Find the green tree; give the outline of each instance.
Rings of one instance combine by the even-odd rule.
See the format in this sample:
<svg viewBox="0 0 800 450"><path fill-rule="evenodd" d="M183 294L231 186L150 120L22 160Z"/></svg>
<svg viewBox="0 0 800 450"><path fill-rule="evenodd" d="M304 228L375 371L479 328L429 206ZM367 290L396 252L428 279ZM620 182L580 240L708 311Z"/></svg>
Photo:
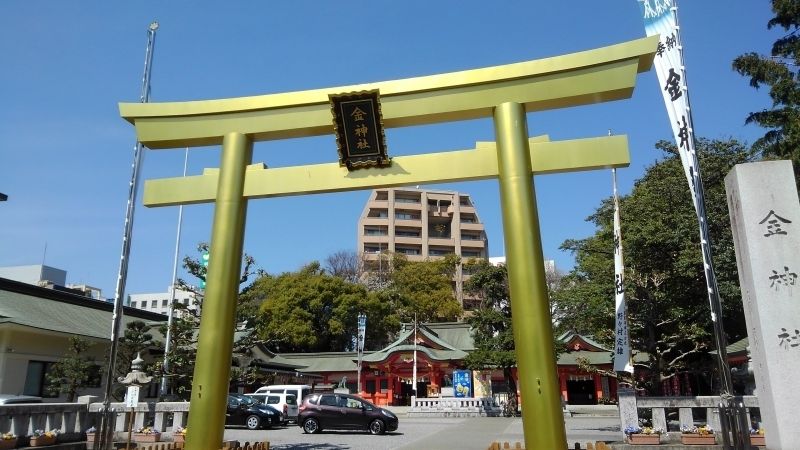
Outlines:
<svg viewBox="0 0 800 450"><path fill-rule="evenodd" d="M420 322L440 322L453 321L460 317L463 313L462 307L456 299L453 278L460 260L458 256L451 254L441 259L415 262L408 261L404 254L393 254L392 269L390 276L390 285L387 293L395 307L400 319L405 322L411 322L415 319Z"/></svg>
<svg viewBox="0 0 800 450"><path fill-rule="evenodd" d="M512 375L512 370L517 364L512 322L511 298L509 293L507 268L505 265L495 266L484 260L472 260L464 269L473 275L465 282L465 290L479 298L480 304L466 320L471 325L475 348L465 360L465 365L470 369L476 370L485 369L502 369L508 395L516 395L517 390L516 383ZM561 279L561 274L554 270L545 273L549 291L553 292L557 290ZM557 361L558 356L563 350L563 344L553 335L554 357Z"/></svg>
<svg viewBox="0 0 800 450"><path fill-rule="evenodd" d="M509 294L507 272L505 265L495 266L484 260L471 264L469 270L473 275L465 282L465 290L477 296L480 300L480 305L467 320L472 329L475 349L465 359L466 367L474 370L489 369L502 369L509 398L516 398L517 387L511 371L516 365L516 357L511 315L511 302Z"/></svg>
<svg viewBox="0 0 800 450"><path fill-rule="evenodd" d="M165 371L162 360L156 362L154 372L157 378L166 376L168 380L169 394L185 400L189 399L196 358L197 332L200 320L195 310L189 309L187 305L175 302L173 312L174 316L170 330L170 350L166 355L167 368ZM163 335L167 335L167 324L162 324L160 328Z"/></svg>
<svg viewBox="0 0 800 450"><path fill-rule="evenodd" d="M357 314L364 312L368 318L366 342L366 348L380 348L387 343L387 339L399 329L399 323L386 296L376 292L370 292L362 285L349 282L339 277L327 274L316 261L295 272L282 274L277 276L262 274L243 295L261 304L257 329L259 337L270 350L277 352L314 352L351 350L357 333Z"/></svg>
<svg viewBox="0 0 800 450"><path fill-rule="evenodd" d="M770 88L769 93L772 103L772 108L750 113L746 119L746 124L754 123L769 130L754 143L754 148L765 156L793 160L796 175L800 169L800 80L798 70L800 63L800 37L797 32L800 25L800 0L771 0L772 8L775 16L767 22L767 28L780 27L788 33L774 42L769 56L753 52L744 54L733 60L733 68L740 74L750 78L750 85L756 89L766 85Z"/></svg>
<svg viewBox="0 0 800 450"><path fill-rule="evenodd" d="M170 342L170 352L166 355L167 369L164 369L163 361L159 361L153 366L154 376L158 378L167 376L170 394L185 399L189 399L196 356L197 336L202 308L203 291L183 279L179 279L177 284L179 289L194 293L195 297L193 308L178 302L173 303L173 321L169 330ZM251 348L261 342L253 331L257 327L258 311L259 305L253 299L241 294L237 296L237 303L235 325L237 329L235 335L232 365L235 361L248 359ZM233 384L252 384L258 377L255 368L233 366L231 372L231 380ZM190 274L199 279L205 281L207 269L199 258L187 256L183 260L183 266ZM246 253L243 257L242 273L240 277L240 284L246 284L254 274L263 274L256 267L256 260ZM214 258L208 243L201 243L196 247L199 254L207 252ZM167 337L167 323L160 325L160 332ZM241 292L247 291L248 285Z"/></svg>
<svg viewBox="0 0 800 450"><path fill-rule="evenodd" d="M707 351L713 349L713 334L699 242L699 227L684 173L674 145L661 141L655 145L667 156L650 166L643 177L637 181L630 195L621 198L622 234L626 273L626 284L631 340L634 351L648 352L649 361L644 365L652 376L644 385L654 394L660 393L661 382L681 371L707 375L715 366ZM559 331L573 330L588 335L609 346L614 342L613 202L609 197L587 220L598 226L595 234L585 239L564 241L562 248L574 252L576 266L562 281L562 287L553 297L562 316L558 324ZM719 291L723 302L723 321L729 342L745 336L735 257L724 189L724 177L734 165L752 160L752 153L735 140L715 141L699 139L697 145L705 190L708 221Z"/></svg>
<svg viewBox="0 0 800 450"><path fill-rule="evenodd" d="M68 350L64 358L52 365L46 377L49 393L53 395L65 394L68 402L73 402L79 391L84 388L99 385L100 371L93 358L84 355L90 346L89 341L77 336L72 336L69 341Z"/></svg>

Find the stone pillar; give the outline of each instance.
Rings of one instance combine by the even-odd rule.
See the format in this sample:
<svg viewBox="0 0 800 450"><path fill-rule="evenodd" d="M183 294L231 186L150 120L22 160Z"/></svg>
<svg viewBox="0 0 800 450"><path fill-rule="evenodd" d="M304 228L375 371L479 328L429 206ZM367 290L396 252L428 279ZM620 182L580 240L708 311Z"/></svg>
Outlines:
<svg viewBox="0 0 800 450"><path fill-rule="evenodd" d="M618 389L618 402L620 418L620 424L623 435L622 439L624 440L624 431L627 426L638 426L638 412L634 388L619 386Z"/></svg>
<svg viewBox="0 0 800 450"><path fill-rule="evenodd" d="M797 377L800 370L800 305L800 283L797 278L800 273L800 205L791 161L767 161L736 165L726 177L725 182L743 303L762 420L766 433L766 446L771 449L795 449L800 439L800 429L797 425L796 408L800 401L800 391L797 387Z"/></svg>

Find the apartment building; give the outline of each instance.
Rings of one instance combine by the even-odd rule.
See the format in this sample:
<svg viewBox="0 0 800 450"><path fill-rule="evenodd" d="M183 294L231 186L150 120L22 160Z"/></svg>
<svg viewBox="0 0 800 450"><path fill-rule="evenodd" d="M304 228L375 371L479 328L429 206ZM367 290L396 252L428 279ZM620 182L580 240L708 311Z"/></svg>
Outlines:
<svg viewBox="0 0 800 450"><path fill-rule="evenodd" d="M471 258L487 259L489 250L485 230L470 196L466 193L408 188L383 188L372 191L358 222L358 252L363 254L366 271L378 272L387 259L381 255L396 253L404 254L410 261L420 261L442 257L448 254L460 255L463 262ZM462 288L465 277L459 265L454 281L457 298L465 309L472 309L465 303Z"/></svg>

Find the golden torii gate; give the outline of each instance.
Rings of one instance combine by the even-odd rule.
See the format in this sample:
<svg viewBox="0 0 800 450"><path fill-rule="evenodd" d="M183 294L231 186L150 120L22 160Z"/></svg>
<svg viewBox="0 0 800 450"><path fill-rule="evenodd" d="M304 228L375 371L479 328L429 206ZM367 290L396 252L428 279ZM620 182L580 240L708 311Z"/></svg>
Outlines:
<svg viewBox="0 0 800 450"><path fill-rule="evenodd" d="M214 450L221 448L229 381L236 300L243 248L246 208L249 199L366 189L378 187L498 178L499 182L520 389L524 404L523 426L527 449L555 449L567 446L552 340L552 328L532 174L551 173L628 166L629 156L625 135L556 142L528 137L526 112L552 109L628 98L632 93L637 73L650 69L659 37L655 36L588 51L507 65L376 83L230 99L169 103L120 103L121 116L135 125L138 140L151 149L222 145L220 169L209 169L197 176L146 181L144 199L146 207L215 202L210 259L192 390L187 448ZM253 142L320 135L334 133L328 95L379 89L384 127L399 127L493 116L497 143L478 143L475 149L392 158L391 167L350 170L335 163L268 169L263 165L251 165Z"/></svg>

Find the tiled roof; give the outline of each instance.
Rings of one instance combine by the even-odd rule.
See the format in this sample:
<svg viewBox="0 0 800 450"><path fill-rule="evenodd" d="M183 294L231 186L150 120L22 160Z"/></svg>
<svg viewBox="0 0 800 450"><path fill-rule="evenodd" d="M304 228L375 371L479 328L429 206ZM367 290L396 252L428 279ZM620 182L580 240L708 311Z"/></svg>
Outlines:
<svg viewBox="0 0 800 450"><path fill-rule="evenodd" d="M0 325L14 324L14 325L93 338L110 339L113 304L65 292L40 287L0 278ZM168 318L163 315L125 307L122 319L122 329L129 322L136 320L147 322L164 322Z"/></svg>

